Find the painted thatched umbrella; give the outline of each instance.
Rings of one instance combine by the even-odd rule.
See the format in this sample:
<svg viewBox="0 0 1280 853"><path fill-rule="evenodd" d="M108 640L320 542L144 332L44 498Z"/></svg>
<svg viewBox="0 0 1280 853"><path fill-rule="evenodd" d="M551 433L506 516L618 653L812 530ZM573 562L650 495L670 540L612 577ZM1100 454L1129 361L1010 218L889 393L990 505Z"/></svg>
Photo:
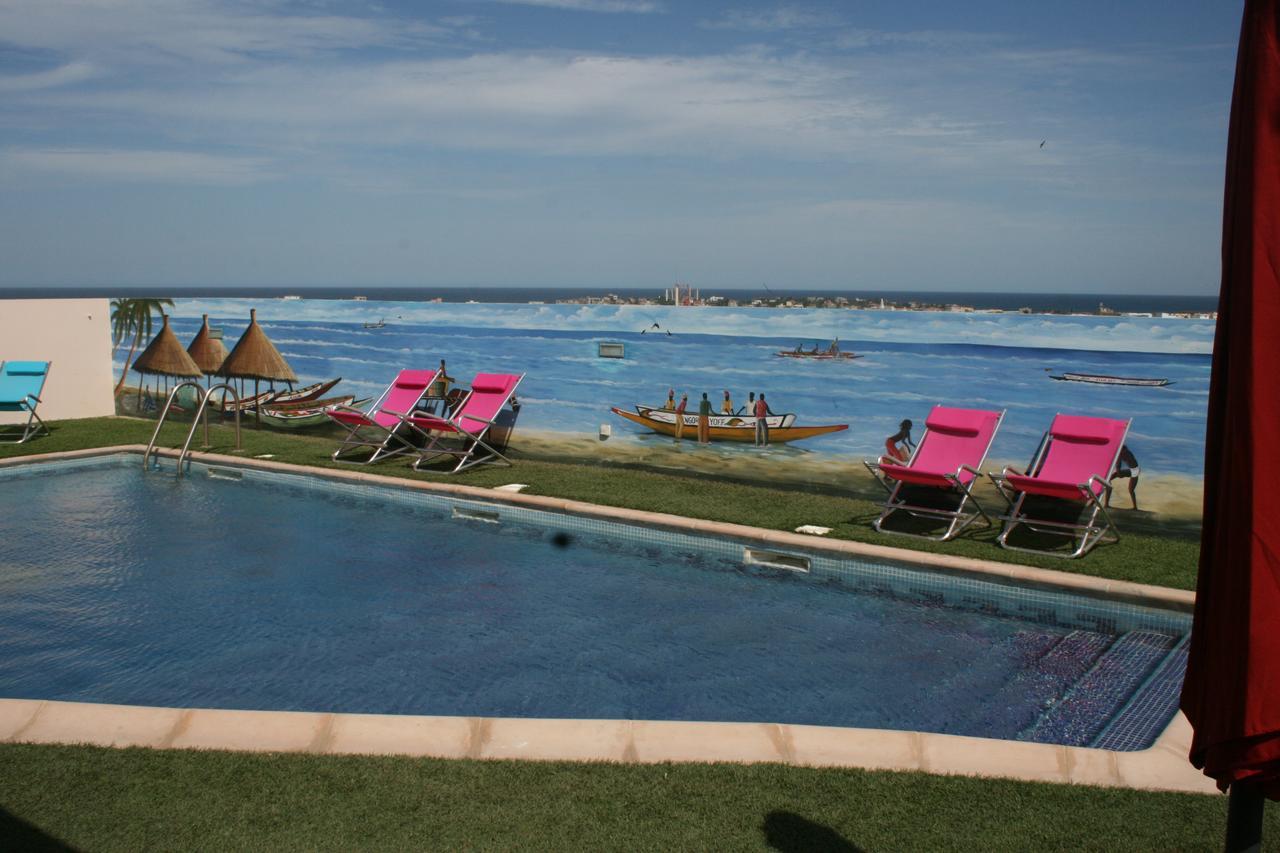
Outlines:
<svg viewBox="0 0 1280 853"><path fill-rule="evenodd" d="M249 325L218 371L218 375L229 378L252 378L254 382L254 406L259 428L261 427L259 385L262 380L270 381L273 387L276 380L291 384L297 381L296 375L268 338L256 321L256 310L251 308Z"/></svg>
<svg viewBox="0 0 1280 853"><path fill-rule="evenodd" d="M226 349L220 337L214 337L210 329L207 314L202 316L202 327L188 347L187 352L207 378L207 382L211 385L211 377L217 374L228 354Z"/></svg>
<svg viewBox="0 0 1280 853"><path fill-rule="evenodd" d="M141 355L137 357L132 365L133 369L144 375L198 379L202 374L201 369L182 347L169 325L168 315L162 315L163 324L161 329L148 345ZM142 390L140 381L138 400L141 407ZM159 392L159 379L157 379L157 392Z"/></svg>

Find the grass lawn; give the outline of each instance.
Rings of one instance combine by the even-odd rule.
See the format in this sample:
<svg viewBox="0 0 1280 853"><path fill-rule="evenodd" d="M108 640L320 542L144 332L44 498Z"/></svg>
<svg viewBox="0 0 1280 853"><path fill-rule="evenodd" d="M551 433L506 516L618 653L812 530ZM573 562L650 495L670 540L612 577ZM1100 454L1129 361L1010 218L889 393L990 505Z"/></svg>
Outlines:
<svg viewBox="0 0 1280 853"><path fill-rule="evenodd" d="M208 849L670 850L674 849L819 851L886 850L1220 850L1227 798L880 772L795 768L778 765L636 765L500 762L0 745L0 831L10 834L10 849L29 849L56 842L91 850ZM1265 837L1280 839L1280 810L1268 810Z"/></svg>
<svg viewBox="0 0 1280 853"><path fill-rule="evenodd" d="M0 744L0 828L1 848L166 849L530 849L1025 850L1212 850L1221 848L1227 798L895 773L757 765L631 765L495 762L65 747ZM436 473L415 474L395 460L371 469L384 475L492 486L515 481L531 484L532 493L786 530L803 523L827 525L841 538L912 547L1183 588L1193 588L1198 544L1191 537L1126 532L1122 541L1074 562L1003 552L985 531L940 545L878 535L868 528L876 505L863 497L764 487L597 465L521 459L515 469L487 468L452 477ZM54 422L53 435L21 446L0 446L0 457L128 443L146 443L153 424L128 418ZM328 467L334 440L244 430L245 455L272 454L280 461ZM214 451L230 450L231 430L219 427L213 435ZM1280 811L1268 807L1266 834L1280 839ZM179 445L185 425L167 427L163 446Z"/></svg>
<svg viewBox="0 0 1280 853"><path fill-rule="evenodd" d="M1007 562L1183 589L1195 589L1199 539L1184 532L1146 526L1134 532L1128 518L1121 521L1121 542L1099 547L1082 559L1072 560L1007 551L994 544L994 529L972 529L950 543L937 543L876 533L869 525L879 514L878 504L863 496L793 488L775 488L612 466L517 458L516 468L486 466L456 475L412 471L404 461L394 459L365 469L382 475L489 487L512 482L529 483L528 493L780 530L792 530L805 523L833 528L830 537ZM155 423L129 418L98 418L51 423L52 435L21 445L0 445L0 457L148 441ZM242 432L245 456L272 453L277 461L324 467L343 467L328 459L337 442L330 436L307 436L245 428ZM214 452L228 452L234 445L231 427L214 427L211 437ZM160 446L180 447L187 424L166 424Z"/></svg>

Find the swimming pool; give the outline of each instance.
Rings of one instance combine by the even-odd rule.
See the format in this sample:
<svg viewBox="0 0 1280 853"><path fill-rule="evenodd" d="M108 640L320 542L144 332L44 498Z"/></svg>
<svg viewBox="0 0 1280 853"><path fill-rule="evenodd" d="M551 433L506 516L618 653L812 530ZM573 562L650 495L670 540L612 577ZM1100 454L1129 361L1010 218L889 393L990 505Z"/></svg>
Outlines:
<svg viewBox="0 0 1280 853"><path fill-rule="evenodd" d="M1174 714L1190 618L1184 613L940 574L914 567L716 538L314 476L197 465L185 480L141 471L137 455L0 469L0 696L166 706L549 718L754 721L926 731L1132 750L1146 748Z"/></svg>

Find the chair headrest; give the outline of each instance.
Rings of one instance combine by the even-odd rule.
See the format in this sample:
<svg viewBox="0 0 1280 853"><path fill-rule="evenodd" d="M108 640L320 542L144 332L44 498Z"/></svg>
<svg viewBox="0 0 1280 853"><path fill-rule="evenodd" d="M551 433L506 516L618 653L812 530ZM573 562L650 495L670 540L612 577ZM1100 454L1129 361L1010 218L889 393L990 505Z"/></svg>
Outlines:
<svg viewBox="0 0 1280 853"><path fill-rule="evenodd" d="M988 425L999 418L999 412L935 406L926 420L926 427L931 430L961 437L975 437Z"/></svg>
<svg viewBox="0 0 1280 853"><path fill-rule="evenodd" d="M472 385L472 391L476 393L505 393L511 390L519 380L519 376L507 374L491 374L481 373L476 375Z"/></svg>
<svg viewBox="0 0 1280 853"><path fill-rule="evenodd" d="M1126 427L1126 422L1114 419L1060 414L1055 417L1050 429L1051 436L1056 439L1077 443L1103 445L1121 439Z"/></svg>
<svg viewBox="0 0 1280 853"><path fill-rule="evenodd" d="M33 375L40 376L46 374L48 367L48 362L9 362L4 365L4 373L8 375Z"/></svg>

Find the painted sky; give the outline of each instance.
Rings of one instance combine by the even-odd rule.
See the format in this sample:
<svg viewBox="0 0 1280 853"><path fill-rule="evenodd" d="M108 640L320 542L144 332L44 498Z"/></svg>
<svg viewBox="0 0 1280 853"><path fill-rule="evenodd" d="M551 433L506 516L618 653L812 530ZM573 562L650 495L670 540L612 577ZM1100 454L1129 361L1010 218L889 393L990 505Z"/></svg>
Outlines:
<svg viewBox="0 0 1280 853"><path fill-rule="evenodd" d="M239 0L0 0L0 285L364 285L664 287L677 278L705 288L726 287L1213 293L1217 288L1223 163L1240 9L1238 2L856 2L796 4L654 0L460 0L430 3Z"/></svg>

